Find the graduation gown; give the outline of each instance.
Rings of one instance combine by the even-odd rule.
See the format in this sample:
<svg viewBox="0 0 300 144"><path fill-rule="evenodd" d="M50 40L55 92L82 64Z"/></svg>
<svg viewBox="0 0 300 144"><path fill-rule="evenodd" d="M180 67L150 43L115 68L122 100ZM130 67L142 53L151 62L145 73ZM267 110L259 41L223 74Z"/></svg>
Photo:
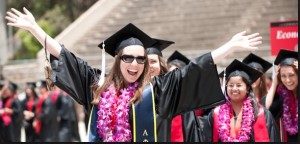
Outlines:
<svg viewBox="0 0 300 144"><path fill-rule="evenodd" d="M1 118L0 119L0 124L2 128L0 134L2 138L0 138L1 139L5 142L20 142L21 140L21 128L23 117L21 102L16 98L7 98L3 99L3 108L5 107L10 108L13 110L13 114L11 115L7 115L8 117L6 118L10 119L9 122L3 122L5 121ZM4 115L0 116L2 117Z"/></svg>
<svg viewBox="0 0 300 144"><path fill-rule="evenodd" d="M265 108L261 106L260 105L259 113L257 118L253 125L252 133L250 136L250 140L247 142L280 142L279 131L274 119L271 113ZM203 137L201 137L203 142L221 142L218 135L218 128L216 123L219 121L214 119L217 118L218 120L218 111L220 107L217 107L208 114L208 116L199 118L200 123L204 124L200 131Z"/></svg>
<svg viewBox="0 0 300 144"><path fill-rule="evenodd" d="M58 128L57 111L56 106L53 102L51 98L51 95L49 94L50 95L42 100L39 100L38 104L37 105L36 119L41 121L40 133L39 131L37 134L37 141L40 142L57 142L58 140ZM41 101L41 109L39 108L39 104ZM42 111L40 113L40 115L38 111ZM43 96L39 97L42 98ZM36 132L38 131L36 130L35 130Z"/></svg>
<svg viewBox="0 0 300 144"><path fill-rule="evenodd" d="M205 109L187 112L183 114L175 116L172 120L171 131L171 139L173 139L172 142L201 142L201 137L199 132L200 124L198 118L198 116L202 116L207 115L212 108L208 109Z"/></svg>
<svg viewBox="0 0 300 144"><path fill-rule="evenodd" d="M274 97L272 105L269 107L269 111L271 112L277 123L278 128L279 127L281 135L280 137L282 138L282 142L298 142L298 134L294 135L287 135L289 134L285 131L284 126L282 119L283 111L283 99L281 95L280 95L276 92ZM266 97L263 97L261 101L265 106ZM283 126L280 126L280 122L281 124Z"/></svg>
<svg viewBox="0 0 300 144"><path fill-rule="evenodd" d="M26 138L26 142L34 142L36 137L34 129L33 124L34 117L30 118L32 119L26 120L24 119L23 123L25 131ZM32 101L28 99L24 99L22 102L22 106L24 112L24 110L30 111L34 113L35 113L37 101L38 101L38 98L34 99Z"/></svg>
<svg viewBox="0 0 300 144"><path fill-rule="evenodd" d="M153 86L151 91L154 96L155 102L156 123L157 141L164 142L170 141L170 135L171 121L174 116L193 110L211 107L218 105L225 102L225 100L221 90L216 67L213 61L210 52L193 60L185 67L179 70L175 70L160 76L154 77L152 82ZM92 93L91 85L97 81L99 76L98 70L90 67L87 63L70 52L62 46L62 50L58 59L51 55L50 58L52 69L52 79L56 86L67 92L71 96L88 111L91 111L92 106L91 102L93 98ZM95 124L90 126L91 130L90 134L94 137L93 141L101 141L101 138L98 137L97 130L95 123L97 119L97 106L94 106L91 115L91 123ZM132 111L130 111L130 123L132 126L133 122Z"/></svg>
<svg viewBox="0 0 300 144"><path fill-rule="evenodd" d="M75 135L75 138L78 142L78 137L76 137L80 134L77 135L78 131L78 127L76 111L74 104L74 102L71 97L67 96L65 96L62 94L61 93L57 100L58 110L58 114L60 118L59 129L59 134L58 139L59 137L59 142L71 142L74 136L72 135ZM80 142L80 137L79 140Z"/></svg>

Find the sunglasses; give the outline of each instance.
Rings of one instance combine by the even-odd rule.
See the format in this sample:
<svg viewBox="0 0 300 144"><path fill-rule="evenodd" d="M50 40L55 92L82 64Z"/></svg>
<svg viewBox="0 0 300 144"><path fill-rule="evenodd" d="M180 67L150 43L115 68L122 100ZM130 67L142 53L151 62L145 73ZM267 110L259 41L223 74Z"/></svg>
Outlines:
<svg viewBox="0 0 300 144"><path fill-rule="evenodd" d="M121 58L122 61L126 63L132 63L135 59L137 63L140 64L144 64L146 60L146 57L144 56L139 56L135 57L131 55L122 55Z"/></svg>

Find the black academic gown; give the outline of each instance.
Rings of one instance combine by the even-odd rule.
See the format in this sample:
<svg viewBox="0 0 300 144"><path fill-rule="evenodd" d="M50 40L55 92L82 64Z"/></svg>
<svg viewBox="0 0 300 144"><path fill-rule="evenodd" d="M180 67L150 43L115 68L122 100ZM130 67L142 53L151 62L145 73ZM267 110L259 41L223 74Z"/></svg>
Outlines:
<svg viewBox="0 0 300 144"><path fill-rule="evenodd" d="M56 107L51 98L51 96L49 96L43 101L42 106L42 111L40 115L36 117L38 119L42 121L42 123L40 133L37 137L38 137L37 141L40 142L57 142L58 140L58 126L59 128L57 117L58 113Z"/></svg>
<svg viewBox="0 0 300 144"><path fill-rule="evenodd" d="M21 128L23 117L21 102L16 98L13 98L10 108L13 110L13 114L9 117L11 117L11 121L9 125L4 125L4 124L1 118L0 120L0 124L2 129L1 130L1 135L3 142L20 142L21 140ZM5 106L4 103L5 104L8 99L9 98L5 98L4 100L3 98L3 107Z"/></svg>
<svg viewBox="0 0 300 144"><path fill-rule="evenodd" d="M26 120L24 119L23 123L25 131L26 138L26 142L34 142L36 137L33 125L34 117L30 118L32 119ZM28 99L24 99L22 102L22 105L23 111L25 110L29 111L27 104L28 104ZM31 112L35 113L36 109L36 106L38 99L36 98L33 103L33 107L31 111Z"/></svg>
<svg viewBox="0 0 300 144"><path fill-rule="evenodd" d="M191 111L180 115L182 120L183 141L186 142L202 142L201 139L201 134L199 130L200 128L200 124L198 118L198 117L195 112L196 111ZM210 109L202 109L202 116L207 115L212 108L207 107Z"/></svg>
<svg viewBox="0 0 300 144"><path fill-rule="evenodd" d="M155 108L157 124L156 128L158 140L160 142L165 142L170 141L170 137L171 119L175 116L190 111L215 106L225 102L225 100L221 90L216 67L213 61L210 52L193 60L185 67L179 70L172 71L163 75L154 77L153 80L153 91L155 99ZM90 111L92 107L91 103L93 96L91 85L98 80L98 72L99 70L91 68L87 63L73 54L63 47L62 48L61 53L58 60L51 55L50 59L53 72L52 79L56 86L67 92L71 96L88 111ZM97 136L97 129L92 129L94 132L96 138ZM132 125L132 117L130 117L130 122ZM92 118L92 122L96 120L96 118ZM132 112L130 112L130 116L132 116ZM101 141L101 138L96 139ZM92 115L97 114L93 112ZM97 106L93 107L97 109Z"/></svg>
<svg viewBox="0 0 300 144"><path fill-rule="evenodd" d="M282 118L283 112L283 100L282 96L281 96L276 92L274 97L272 105L269 108L269 110L272 114L275 119L279 123L281 116ZM298 142L298 134L294 135L290 135L286 134L287 143L288 142ZM263 97L261 101L265 106L266 97ZM287 131L283 130L280 132L284 133ZM279 124L278 126L280 127Z"/></svg>
<svg viewBox="0 0 300 144"><path fill-rule="evenodd" d="M58 108L58 114L60 118L59 131L59 142L71 142L74 138L74 134L75 136L76 141L79 141L80 141L80 137L79 140L78 139L79 133L77 136L78 131L78 127L76 111L74 104L74 102L72 98L68 96L65 96L61 94L60 95L57 101Z"/></svg>
<svg viewBox="0 0 300 144"><path fill-rule="evenodd" d="M214 114L213 116L214 110L212 110L208 115L208 116L203 117L199 117L199 121L201 121L200 124L201 122L203 126L200 130L202 143L203 142L213 142L213 136L214 118ZM267 109L263 107L262 109L263 109L265 119L267 130L268 135L270 143L271 142L280 142L279 130L272 115ZM252 130L252 133L248 142L256 142L254 136L254 130ZM256 129L255 131L260 131L260 129ZM221 142L220 140L219 138L219 142Z"/></svg>

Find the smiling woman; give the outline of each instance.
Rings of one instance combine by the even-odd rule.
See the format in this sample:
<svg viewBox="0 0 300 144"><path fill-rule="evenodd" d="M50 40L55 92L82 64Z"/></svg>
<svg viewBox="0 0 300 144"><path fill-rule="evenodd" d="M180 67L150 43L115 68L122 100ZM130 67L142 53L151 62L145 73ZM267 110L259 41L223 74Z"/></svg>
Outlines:
<svg viewBox="0 0 300 144"><path fill-rule="evenodd" d="M298 142L298 94L297 96L298 90L298 61L299 57L298 52L282 49L281 49L278 54L274 62L274 64L279 66L276 72L275 69L273 75L273 80L272 85L266 97L265 102L266 108L270 110L275 118L280 124L281 140L283 142Z"/></svg>
<svg viewBox="0 0 300 144"><path fill-rule="evenodd" d="M204 131L207 138L214 142L279 142L279 133L274 120L270 112L257 103L252 91L251 84L257 80L262 74L262 73L256 70L237 60L235 60L220 74L224 73L227 75L226 80L226 90L225 95L227 98L227 102L215 108L209 115L208 123L211 127L205 129Z"/></svg>
<svg viewBox="0 0 300 144"><path fill-rule="evenodd" d="M69 51L62 45L49 36L37 25L33 16L25 7L23 13L15 9L11 9L7 14L8 25L18 27L30 31L42 45L46 34L47 38L47 50L51 55L50 59L53 72L52 79L54 84L69 94L75 100L85 108L90 115L90 121L88 133L89 141L118 142L140 142L144 141L155 142L166 142L170 141L170 127L165 127L170 125L170 119L179 114L197 109L216 106L224 102L224 97L221 90L217 70L215 64L219 62L226 56L237 50L256 50L262 39L258 33L247 35L245 31L235 35L227 43L213 51L198 57L180 70L170 72L164 75L154 77L150 84L149 65L147 57L143 64L140 58L146 56L146 48L154 44L156 41L134 25L130 23L112 35L98 46L103 49L110 55L115 57L115 62L110 72L105 78L103 85L98 86L99 76L102 70L92 68L84 61ZM135 57L131 63L126 63L132 60L131 56ZM130 54L129 58L125 56Z"/></svg>

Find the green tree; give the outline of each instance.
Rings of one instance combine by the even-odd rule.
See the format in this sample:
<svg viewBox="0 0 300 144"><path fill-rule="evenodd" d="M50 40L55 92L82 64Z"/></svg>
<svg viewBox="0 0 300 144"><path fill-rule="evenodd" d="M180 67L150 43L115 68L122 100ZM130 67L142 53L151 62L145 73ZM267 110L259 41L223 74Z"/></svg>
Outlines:
<svg viewBox="0 0 300 144"><path fill-rule="evenodd" d="M55 37L67 27L71 23L77 18L98 0L8 0L8 8L12 7L21 10L24 6L34 15L38 23L51 37ZM16 33L18 37L22 40L22 46L15 54L14 59L29 59L36 58L36 54L42 47L36 39L32 35L27 32L19 29Z"/></svg>

